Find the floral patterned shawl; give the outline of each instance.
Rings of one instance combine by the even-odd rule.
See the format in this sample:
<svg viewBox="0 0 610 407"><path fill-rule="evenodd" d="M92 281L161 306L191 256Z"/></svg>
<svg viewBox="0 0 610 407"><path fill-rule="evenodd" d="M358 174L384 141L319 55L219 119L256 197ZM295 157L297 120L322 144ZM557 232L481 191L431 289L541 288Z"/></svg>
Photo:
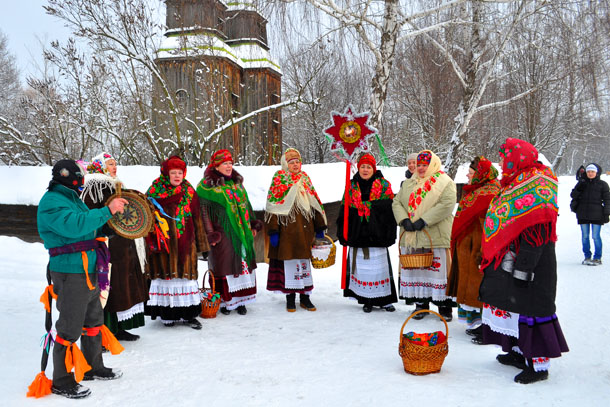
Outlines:
<svg viewBox="0 0 610 407"><path fill-rule="evenodd" d="M534 146L522 140L509 138L500 150L500 155L504 159L503 168L502 188L499 194L492 200L483 225L482 257L481 270L495 260L495 265L499 264L512 243L518 253L520 235L527 230L525 238L535 246L557 241L556 224L558 213L557 195L558 187L558 181L551 169L538 162L538 153ZM550 224L550 233L545 237L541 229Z"/></svg>
<svg viewBox="0 0 610 407"><path fill-rule="evenodd" d="M414 222L421 218L425 213L437 203L440 198L445 187L452 181L450 177L441 170L441 162L439 156L428 150L424 150L417 155L428 152L431 156L430 163L426 172L423 177L420 177L417 172L412 176L413 189L409 197L407 211L410 220ZM403 241L405 242L406 246L413 247L416 241L416 232L405 232Z"/></svg>
<svg viewBox="0 0 610 407"><path fill-rule="evenodd" d="M498 172L493 166L491 162L484 157L480 156L475 173L470 184L464 185L463 190L463 195L460 201L454 220L452 230L451 239L452 253L458 241L471 229L474 222L479 222L479 218L484 217L487 212L490 202L500 190L500 184L497 178Z"/></svg>
<svg viewBox="0 0 610 407"><path fill-rule="evenodd" d="M372 201L388 199L392 200L394 197L390 183L383 177L378 178L373 181L370 192L369 199L364 201L362 199L362 194L358 180L354 178L352 178L348 192L350 199L350 208L356 208L361 221L369 220ZM342 201L342 205L345 205L345 196Z"/></svg>
<svg viewBox="0 0 610 407"><path fill-rule="evenodd" d="M176 208L176 212L168 215L175 218L177 231L179 238L184 232L188 218L192 216L191 211L190 204L195 193L195 189L185 178L180 185L176 187L171 184L168 176L161 174L158 178L154 180L152 184L147 191L146 195L153 198L165 199L176 196L181 195L181 198Z"/></svg>
<svg viewBox="0 0 610 407"><path fill-rule="evenodd" d="M290 172L284 154L281 159L282 169L274 174L268 193L265 211L265 220L267 221L273 215L278 216L278 221L284 225L295 221L297 212L309 220L313 218L316 211L320 212L323 216L326 223L326 215L321 201L309 177L304 171L294 174Z"/></svg>

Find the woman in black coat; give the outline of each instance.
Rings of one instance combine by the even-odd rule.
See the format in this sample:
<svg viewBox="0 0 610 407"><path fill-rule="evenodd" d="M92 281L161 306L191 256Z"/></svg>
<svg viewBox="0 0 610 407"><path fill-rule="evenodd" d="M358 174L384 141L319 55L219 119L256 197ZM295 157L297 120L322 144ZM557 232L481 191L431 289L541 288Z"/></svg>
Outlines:
<svg viewBox="0 0 610 407"><path fill-rule="evenodd" d="M482 315L484 344L499 344L507 354L498 355L497 360L502 364L519 368L523 371L516 376L513 381L525 384L547 379L551 358L560 357L568 348L555 312L557 273L555 251L557 214L558 210L557 199L558 181L552 171L538 161L538 152L533 145L522 140L509 138L502 146L500 151L502 172L501 190L491 202L483 224L482 253L481 269L484 274L479 291L479 299L484 303Z"/></svg>
<svg viewBox="0 0 610 407"><path fill-rule="evenodd" d="M358 173L352 178L348 192L344 197L337 221L338 235L341 244L349 247L344 296L356 299L366 313L371 312L374 306L379 306L390 312L395 310L393 303L398 302L392 274L392 269L387 248L396 242L396 225L392 210L392 200L394 196L390 184L376 168L376 162L372 154L365 154L358 160ZM348 204L348 230L347 239L343 235L344 215L346 200Z"/></svg>
<svg viewBox="0 0 610 407"><path fill-rule="evenodd" d="M576 213L578 223L581 227L582 245L583 251L585 258L582 263L584 265L601 265L602 249L602 241L600 236L601 226L609 221L610 211L610 190L608 184L600 179L601 167L595 163L591 163L585 168L581 167L577 174L578 183L574 188L571 193L572 200L570 206L572 211ZM591 235L594 243L594 253L592 258L589 235Z"/></svg>

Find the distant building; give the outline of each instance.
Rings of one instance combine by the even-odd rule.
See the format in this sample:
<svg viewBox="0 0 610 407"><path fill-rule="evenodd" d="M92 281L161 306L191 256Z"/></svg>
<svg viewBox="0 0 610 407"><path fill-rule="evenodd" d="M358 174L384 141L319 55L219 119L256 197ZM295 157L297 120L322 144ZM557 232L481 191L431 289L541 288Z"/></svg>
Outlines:
<svg viewBox="0 0 610 407"><path fill-rule="evenodd" d="M182 136L199 139L234 117L239 117L261 108L279 103L281 99L281 68L271 59L267 43L266 20L250 3L224 3L218 0L165 0L167 30L156 61L177 101L177 108L190 120L182 120L179 124ZM281 110L276 110L259 114L224 132L212 149L227 148L232 150L237 160L244 164L278 164L281 153ZM173 132L174 126L164 109L154 109L153 120L162 136ZM153 104L158 107L164 106L160 101L164 92L155 80Z"/></svg>

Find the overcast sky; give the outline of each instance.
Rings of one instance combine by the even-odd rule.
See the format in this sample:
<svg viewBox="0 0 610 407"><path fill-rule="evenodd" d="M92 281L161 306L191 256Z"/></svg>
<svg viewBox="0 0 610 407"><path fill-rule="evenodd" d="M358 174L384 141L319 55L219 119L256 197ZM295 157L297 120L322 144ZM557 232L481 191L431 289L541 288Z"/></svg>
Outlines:
<svg viewBox="0 0 610 407"><path fill-rule="evenodd" d="M42 48L41 41L46 44L55 39L64 40L69 37L69 30L58 20L46 14L42 6L46 4L46 0L22 0L18 1L8 0L0 0L2 7L0 14L0 29L8 38L9 52L17 58L17 66L20 71L22 80L28 75L34 75L42 65Z"/></svg>

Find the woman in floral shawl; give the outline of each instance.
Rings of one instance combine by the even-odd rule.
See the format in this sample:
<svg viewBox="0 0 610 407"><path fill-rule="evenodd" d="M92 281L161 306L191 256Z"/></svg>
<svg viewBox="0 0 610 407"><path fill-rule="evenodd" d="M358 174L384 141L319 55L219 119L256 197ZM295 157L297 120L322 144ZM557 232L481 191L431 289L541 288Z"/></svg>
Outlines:
<svg viewBox="0 0 610 407"><path fill-rule="evenodd" d="M471 162L467 176L469 181L463 188L463 193L453 223L451 239L452 264L448 279L447 296L457 297L458 309L458 319L468 325L467 334L474 336L473 342L478 344L482 343L482 330L480 326L482 305L478 299L478 292L482 277L479 267L481 259L481 248L482 226L490 202L500 189L500 184L497 179L498 171L493 167L492 163L483 156L478 156Z"/></svg>
<svg viewBox="0 0 610 407"><path fill-rule="evenodd" d="M193 329L201 329L201 324L196 318L201 310L201 300L198 282L198 252L207 252L209 247L200 212L199 200L192 185L185 179L187 169L184 161L175 155L161 163L161 175L152 183L146 194L155 205L159 214L170 226L166 236L162 225L155 227L155 231L148 235L147 240L150 251L147 267L151 284L149 290L149 298L144 311L154 319L158 316L166 326L174 326L176 322L182 320Z"/></svg>
<svg viewBox="0 0 610 407"><path fill-rule="evenodd" d="M370 313L374 306L379 306L390 312L395 311L393 303L397 302L397 298L389 256L388 247L394 245L396 238L396 223L393 216L392 207L393 192L390 184L376 167L375 157L368 153L361 156L357 165L358 171L352 178L348 192L348 235L346 240L342 234L346 199L344 195L337 220L337 227L340 243L345 246L349 246L344 296L353 298L363 305L363 312Z"/></svg>
<svg viewBox="0 0 610 407"><path fill-rule="evenodd" d="M243 315L247 313L246 305L255 301L257 289L255 272L256 262L254 247L254 237L262 228L262 222L256 220L246 191L243 185L243 178L233 167L233 158L229 150L219 150L212 155L211 160L197 188L197 193L200 197L205 227L211 247L208 263L214 275L216 289L221 295L221 312L226 315L236 308L238 314Z"/></svg>
<svg viewBox="0 0 610 407"><path fill-rule="evenodd" d="M119 341L135 341L140 337L127 331L145 325L144 312L144 304L148 299L148 289L146 279L144 274L146 258L146 245L143 238L133 240L115 234L110 238L108 243L112 265L110 281L111 289L108 294L108 300L104 308L104 323ZM93 158L87 168L88 172L86 176L81 198L89 208L98 208L103 207L108 198L116 192L117 185L121 185L123 191L128 191L136 193L145 198L142 194L134 190L127 190L117 176L117 162L111 154L104 152Z"/></svg>
<svg viewBox="0 0 610 407"><path fill-rule="evenodd" d="M301 155L296 149L288 148L281 157L282 169L275 173L268 193L265 212L265 222L270 244L268 252L269 266L267 290L286 294L288 312L296 312L295 297L298 292L300 296L300 306L309 311L316 310L309 297L313 289L313 282L311 274L311 248L314 237L322 239L327 225L326 216L321 202L308 176L301 168Z"/></svg>
<svg viewBox="0 0 610 407"><path fill-rule="evenodd" d="M441 162L438 156L429 150L424 150L417 155L417 171L410 181L403 183L399 192L394 199L392 206L396 222L401 226L400 253L417 253L426 252L433 248L433 262L430 267L414 269L401 268L399 282L400 296L416 303L416 311L429 308L430 300L439 307L439 313L449 322L452 318L452 299L446 295L447 275L451 260L449 249L454 206L456 202L456 187L452 179L441 170ZM412 318L419 319L425 317L427 313L419 313Z"/></svg>
<svg viewBox="0 0 610 407"><path fill-rule="evenodd" d="M513 366L523 370L513 381L525 384L547 379L551 358L560 357L568 348L556 315L555 301L557 276L555 250L557 213L557 178L550 169L538 161L538 151L531 144L519 139L508 138L500 149L500 164L502 168L501 191L491 202L483 226L482 255L481 270L485 271L479 292L480 299L484 303L482 315L483 327L483 342L501 345L506 354L498 355L497 359L501 364Z"/></svg>

